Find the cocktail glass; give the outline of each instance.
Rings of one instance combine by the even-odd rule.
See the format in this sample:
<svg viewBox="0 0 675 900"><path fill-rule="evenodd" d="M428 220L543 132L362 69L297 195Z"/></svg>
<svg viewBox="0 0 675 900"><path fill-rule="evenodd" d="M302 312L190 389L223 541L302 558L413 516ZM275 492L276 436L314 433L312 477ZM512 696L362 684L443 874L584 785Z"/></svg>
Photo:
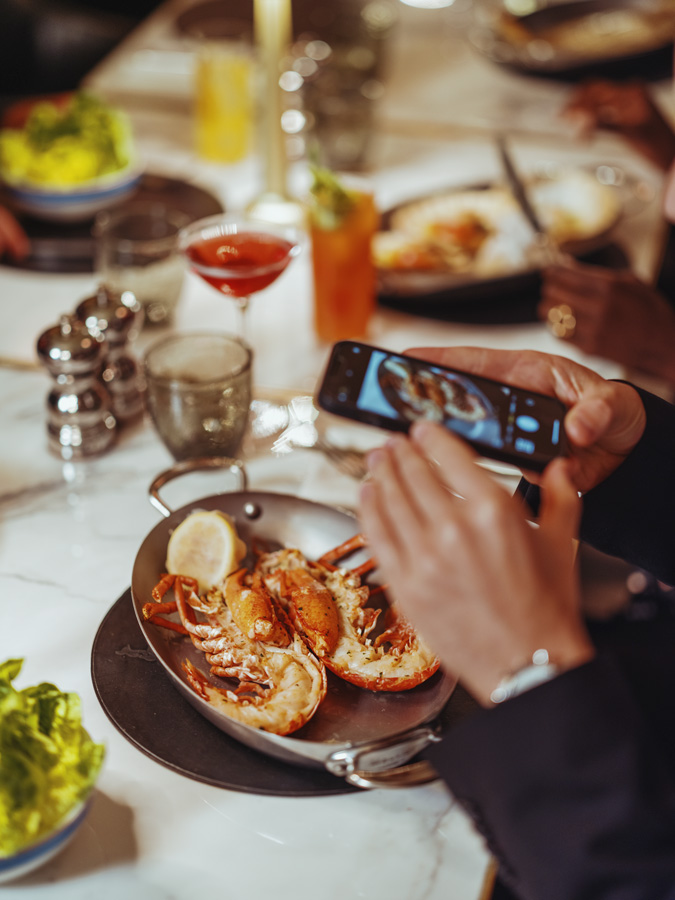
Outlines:
<svg viewBox="0 0 675 900"><path fill-rule="evenodd" d="M246 341L246 314L251 296L272 284L301 250L301 231L291 226L277 225L250 218L243 214L223 214L199 220L182 229L179 235L179 247L194 272L224 295L235 300L239 311L239 335Z"/></svg>

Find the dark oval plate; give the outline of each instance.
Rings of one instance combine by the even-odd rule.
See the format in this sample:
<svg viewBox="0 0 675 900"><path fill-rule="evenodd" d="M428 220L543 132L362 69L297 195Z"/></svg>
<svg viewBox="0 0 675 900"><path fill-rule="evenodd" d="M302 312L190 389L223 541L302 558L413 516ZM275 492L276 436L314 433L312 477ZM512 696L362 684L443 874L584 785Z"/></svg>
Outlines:
<svg viewBox="0 0 675 900"><path fill-rule="evenodd" d="M92 272L94 268L95 242L92 234L93 218L85 222L71 223L50 222L19 214L19 219L30 239L30 255L17 263L6 257L2 259L3 264L37 271L79 273ZM133 194L117 208L122 208L136 202L157 202L178 210L188 215L191 221L224 212L223 206L217 198L201 187L181 180L150 173L145 173ZM0 191L0 202L11 204Z"/></svg>

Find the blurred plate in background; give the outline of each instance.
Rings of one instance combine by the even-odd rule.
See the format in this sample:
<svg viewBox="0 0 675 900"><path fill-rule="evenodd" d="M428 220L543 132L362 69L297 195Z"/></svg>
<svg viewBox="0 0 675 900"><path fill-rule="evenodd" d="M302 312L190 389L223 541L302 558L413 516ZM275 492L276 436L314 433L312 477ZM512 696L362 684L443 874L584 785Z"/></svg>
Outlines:
<svg viewBox="0 0 675 900"><path fill-rule="evenodd" d="M378 259L378 301L382 305L412 314L449 321L486 324L508 324L535 321L541 283L540 262L526 250L534 236L504 187L496 182L467 187L441 190L432 196L409 200L384 213L381 232L375 245ZM629 264L625 253L615 241L615 227L620 220L638 213L654 200L654 188L617 165L603 164L586 169L571 169L553 162L540 162L527 173L526 182L538 182L539 189L530 189L535 204L562 200L562 210L576 215L577 236L565 244L565 250L584 262L616 269L626 268ZM508 227L505 238L498 232L490 238L493 242L479 272L474 261L467 260L463 271L454 271L448 267L414 267L416 255L421 253L423 264L429 251L398 230L401 217L412 226L444 206L478 214L489 211L493 217L499 211L503 217L500 228ZM497 252L505 246L517 257L500 268L495 265ZM393 265L387 254L408 255L408 266ZM546 212L538 207L541 218L550 228L553 210ZM477 224L468 217L468 238ZM479 224L477 239L481 237Z"/></svg>
<svg viewBox="0 0 675 900"><path fill-rule="evenodd" d="M508 188L497 183L446 191L402 204L389 211L383 218L384 229L375 238L375 252L380 288L384 294L401 296L448 291L477 282L504 278L538 270L540 266L534 235ZM600 182L596 173L580 169L542 168L525 179L530 199L540 220L551 236L565 251L578 256L609 243L612 230L621 216L623 204L621 195L615 188Z"/></svg>
<svg viewBox="0 0 675 900"><path fill-rule="evenodd" d="M474 47L494 61L537 74L562 74L595 67L601 68L648 56L669 47L675 36L675 0L569 0L557 3L517 0L478 0L474 7L474 24L469 33L469 38Z"/></svg>
<svg viewBox="0 0 675 900"><path fill-rule="evenodd" d="M94 239L92 234L93 214L85 221L67 223L45 221L26 215L19 216L22 225L30 238L31 252L27 258L15 264L9 257L3 258L2 264L44 272L92 272L94 268ZM184 181L150 173L144 173L132 196L120 203L121 209L129 202L157 202L186 213L191 221L223 212L223 207L219 200L208 191L198 186ZM8 198L0 190L0 203L5 202L11 205Z"/></svg>

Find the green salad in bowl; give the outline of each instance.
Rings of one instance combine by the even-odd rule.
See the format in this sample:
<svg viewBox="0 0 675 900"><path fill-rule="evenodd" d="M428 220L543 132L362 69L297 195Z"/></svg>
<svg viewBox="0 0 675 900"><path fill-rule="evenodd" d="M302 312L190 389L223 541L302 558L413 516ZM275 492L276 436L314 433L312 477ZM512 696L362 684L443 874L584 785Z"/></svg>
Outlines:
<svg viewBox="0 0 675 900"><path fill-rule="evenodd" d="M0 882L16 878L44 863L64 846L85 818L91 793L100 771L104 756L104 746L93 741L82 725L80 698L76 693L60 691L55 685L45 682L18 691L12 684L21 671L23 659L10 659L0 665Z"/></svg>
<svg viewBox="0 0 675 900"><path fill-rule="evenodd" d="M45 100L37 102L30 111L23 127L0 129L0 170L5 181L50 187L71 187L126 168L132 161L133 142L130 125L125 115L90 93L79 92L72 95L66 104Z"/></svg>
<svg viewBox="0 0 675 900"><path fill-rule="evenodd" d="M72 221L90 218L98 211L121 201L131 194L140 180L140 169L136 160L131 126L125 114L90 93L78 92L69 96L65 103L47 99L33 103L21 127L5 127L0 130L0 174L11 203L21 212L45 219Z"/></svg>

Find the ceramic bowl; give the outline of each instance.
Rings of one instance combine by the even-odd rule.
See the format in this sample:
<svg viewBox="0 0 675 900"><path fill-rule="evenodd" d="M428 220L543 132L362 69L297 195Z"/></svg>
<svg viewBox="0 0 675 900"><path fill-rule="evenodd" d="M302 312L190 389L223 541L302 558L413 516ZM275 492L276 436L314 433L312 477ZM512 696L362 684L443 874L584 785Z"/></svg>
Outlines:
<svg viewBox="0 0 675 900"><path fill-rule="evenodd" d="M89 811L93 795L90 793L86 798L75 805L66 815L54 829L33 842L25 846L9 857L0 857L0 884L20 878L45 864L67 846L84 821Z"/></svg>
<svg viewBox="0 0 675 900"><path fill-rule="evenodd" d="M74 186L59 188L51 186L41 186L24 182L6 182L5 192L16 210L42 220L57 222L80 222L92 219L100 211L117 205L131 196L139 185L142 175L140 167L132 165L117 172L107 174Z"/></svg>

